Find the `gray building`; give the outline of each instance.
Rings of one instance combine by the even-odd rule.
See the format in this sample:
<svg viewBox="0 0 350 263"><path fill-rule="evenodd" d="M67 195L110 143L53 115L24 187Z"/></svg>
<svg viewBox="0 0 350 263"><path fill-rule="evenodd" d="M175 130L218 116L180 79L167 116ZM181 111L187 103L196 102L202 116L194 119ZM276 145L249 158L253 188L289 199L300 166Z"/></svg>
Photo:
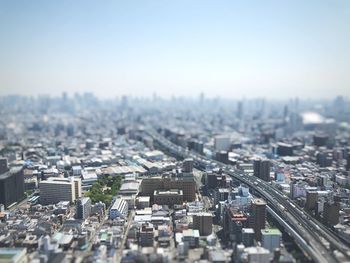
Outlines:
<svg viewBox="0 0 350 263"><path fill-rule="evenodd" d="M24 198L24 184L23 167L14 167L10 169L7 168L7 161L4 161L4 164L2 164L2 169L3 173L0 173L0 204L4 205L6 209L13 204L20 201Z"/></svg>
<svg viewBox="0 0 350 263"><path fill-rule="evenodd" d="M77 200L76 209L76 219L84 219L88 218L91 212L91 199L88 197L83 197Z"/></svg>

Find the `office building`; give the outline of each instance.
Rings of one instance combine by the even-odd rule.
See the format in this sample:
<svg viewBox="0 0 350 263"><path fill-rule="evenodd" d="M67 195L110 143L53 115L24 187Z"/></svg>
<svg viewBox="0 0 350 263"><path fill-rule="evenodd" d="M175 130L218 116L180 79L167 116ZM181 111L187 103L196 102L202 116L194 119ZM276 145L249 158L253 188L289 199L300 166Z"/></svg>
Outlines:
<svg viewBox="0 0 350 263"><path fill-rule="evenodd" d="M267 249L271 252L273 252L275 249L280 247L282 235L280 231L278 229L274 229L270 228L272 229L265 229L261 230L261 242L263 247Z"/></svg>
<svg viewBox="0 0 350 263"><path fill-rule="evenodd" d="M197 140L191 139L193 140L189 140L187 146L189 150L192 150L200 154L203 154L204 146L203 142L201 142Z"/></svg>
<svg viewBox="0 0 350 263"><path fill-rule="evenodd" d="M114 201L114 202L111 208L110 207L109 215L110 219L114 219L118 217L122 217L123 218L127 217L128 213L128 204L124 199L118 198Z"/></svg>
<svg viewBox="0 0 350 263"><path fill-rule="evenodd" d="M154 228L152 224L148 223L143 223L140 229L139 236L139 243L141 247L153 247L154 235Z"/></svg>
<svg viewBox="0 0 350 263"><path fill-rule="evenodd" d="M82 190L82 186L81 179L79 178L74 178L73 181L74 179L75 195L75 199L79 199L82 195L81 188Z"/></svg>
<svg viewBox="0 0 350 263"><path fill-rule="evenodd" d="M142 179L140 195L145 196L150 196L153 201L153 195L156 190L170 190L175 189L183 191L183 201L194 201L195 199L196 187L196 183L193 177L194 176L186 177L164 176L150 177Z"/></svg>
<svg viewBox="0 0 350 263"><path fill-rule="evenodd" d="M260 241L261 239L261 229L265 229L266 221L266 203L263 199L257 198L258 199L253 199L251 204L250 211L249 222L249 226L254 229L256 240Z"/></svg>
<svg viewBox="0 0 350 263"><path fill-rule="evenodd" d="M334 225L338 224L339 220L340 204L339 202L326 202L324 205L323 217L326 224L333 225Z"/></svg>
<svg viewBox="0 0 350 263"><path fill-rule="evenodd" d="M314 145L319 146L317 147L325 146L326 146L326 145L328 141L328 136L324 134L315 134L313 137L313 141Z"/></svg>
<svg viewBox="0 0 350 263"><path fill-rule="evenodd" d="M88 197L83 197L77 200L76 209L76 219L85 219L89 217L91 212L91 199Z"/></svg>
<svg viewBox="0 0 350 263"><path fill-rule="evenodd" d="M277 154L280 156L293 156L293 146L290 144L284 143L280 142L282 143L278 143L277 148Z"/></svg>
<svg viewBox="0 0 350 263"><path fill-rule="evenodd" d="M255 176L265 181L270 181L270 175L271 165L269 160L267 160L255 159L253 162L254 176Z"/></svg>
<svg viewBox="0 0 350 263"><path fill-rule="evenodd" d="M318 195L317 191L311 190L307 190L306 193L306 201L305 208L310 211L315 210L317 202L318 196Z"/></svg>
<svg viewBox="0 0 350 263"><path fill-rule="evenodd" d="M7 161L3 161L2 167L2 171L5 173L0 174L0 204L4 205L6 209L12 205L24 199L24 184L23 167L14 167L10 169L6 168L7 166Z"/></svg>
<svg viewBox="0 0 350 263"><path fill-rule="evenodd" d="M229 151L230 149L230 138L229 136L221 135L217 135L219 136L215 136L214 141L214 147L216 151Z"/></svg>
<svg viewBox="0 0 350 263"><path fill-rule="evenodd" d="M9 170L8 167L8 163L6 158L0 158L0 174L2 174L8 171Z"/></svg>
<svg viewBox="0 0 350 263"><path fill-rule="evenodd" d="M248 247L244 249L244 254L245 252L246 257L243 262L250 262L269 263L271 262L271 258L269 250L265 249L266 248L255 246L257 247Z"/></svg>
<svg viewBox="0 0 350 263"><path fill-rule="evenodd" d="M62 178L50 177L46 180L44 180L39 183L40 197L40 203L44 205L55 204L61 201L65 201L74 202L77 196L76 191L77 185L76 180L81 180L76 178L70 177L72 178Z"/></svg>
<svg viewBox="0 0 350 263"><path fill-rule="evenodd" d="M182 172L185 173L192 173L193 171L193 159L189 158L188 158L183 161Z"/></svg>
<svg viewBox="0 0 350 263"><path fill-rule="evenodd" d="M179 205L183 204L183 191L181 190L174 189L170 190L158 190L154 191L154 203L160 205L165 205L172 206L176 204Z"/></svg>
<svg viewBox="0 0 350 263"><path fill-rule="evenodd" d="M215 158L218 162L222 162L223 163L228 164L229 160L229 156L227 151L219 151L215 153Z"/></svg>
<svg viewBox="0 0 350 263"><path fill-rule="evenodd" d="M223 231L224 233L225 239L231 241L231 242L240 243L242 240L242 229L248 227L248 219L246 214L238 209L239 208L231 207L226 207L224 211Z"/></svg>
<svg viewBox="0 0 350 263"><path fill-rule="evenodd" d="M199 230L200 235L203 236L207 236L211 234L212 233L213 217L211 213L205 212L201 212L203 213L197 213L193 215L193 229L195 229Z"/></svg>
<svg viewBox="0 0 350 263"><path fill-rule="evenodd" d="M243 243L245 247L250 247L254 245L255 235L254 229L252 228L242 228L242 243Z"/></svg>

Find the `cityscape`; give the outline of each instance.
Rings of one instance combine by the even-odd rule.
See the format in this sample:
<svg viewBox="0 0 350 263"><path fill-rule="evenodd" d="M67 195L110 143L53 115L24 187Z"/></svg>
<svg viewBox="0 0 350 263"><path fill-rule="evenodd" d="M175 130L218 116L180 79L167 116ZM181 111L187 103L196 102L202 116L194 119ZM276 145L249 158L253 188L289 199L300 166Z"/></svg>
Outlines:
<svg viewBox="0 0 350 263"><path fill-rule="evenodd" d="M348 262L350 257L350 175L350 105L348 99L338 96L333 101L313 102L297 99L275 102L262 99L233 101L207 98L201 93L197 99L174 98L169 100L160 98L142 99L123 97L113 100L100 100L91 93L77 94L71 97L65 93L59 98L40 97L35 99L21 96L1 97L1 109L0 242L0 262Z"/></svg>
<svg viewBox="0 0 350 263"><path fill-rule="evenodd" d="M350 263L350 0L222 0L218 1L202 0L102 0L0 0L0 263Z"/></svg>

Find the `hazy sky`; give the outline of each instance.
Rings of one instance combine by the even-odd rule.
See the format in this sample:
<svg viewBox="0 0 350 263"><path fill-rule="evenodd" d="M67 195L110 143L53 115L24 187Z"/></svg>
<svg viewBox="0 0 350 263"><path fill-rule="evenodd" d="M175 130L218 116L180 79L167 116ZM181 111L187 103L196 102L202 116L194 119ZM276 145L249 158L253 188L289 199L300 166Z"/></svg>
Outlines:
<svg viewBox="0 0 350 263"><path fill-rule="evenodd" d="M130 0L116 1L66 1L58 0L28 1L0 0L0 95L17 93L29 95L46 94L58 95L65 91L69 93L91 91L102 97L113 97L122 95L151 96L155 92L159 95L168 97L172 95L198 96L201 91L207 96L240 97L268 96L273 98L299 96L323 98L340 94L350 96L350 1L293 0L287 1L267 1L263 0L249 1L219 0L205 1L184 0L134 1Z"/></svg>

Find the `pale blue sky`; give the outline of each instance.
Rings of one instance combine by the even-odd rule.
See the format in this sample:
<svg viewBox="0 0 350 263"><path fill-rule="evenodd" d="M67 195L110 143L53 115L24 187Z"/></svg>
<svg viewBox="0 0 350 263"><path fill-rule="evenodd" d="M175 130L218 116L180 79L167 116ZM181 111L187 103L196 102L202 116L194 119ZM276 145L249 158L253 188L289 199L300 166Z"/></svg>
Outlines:
<svg viewBox="0 0 350 263"><path fill-rule="evenodd" d="M202 91L208 96L218 96L235 98L265 96L272 98L298 96L321 98L338 95L350 96L350 1L293 0L287 1L242 1L167 0L151 1L144 0L136 1L28 1L0 0L0 95L16 93L30 95L45 94L60 95L62 91L75 92L91 91L102 97L111 97L123 95L150 96L155 92L161 96L196 96Z"/></svg>

